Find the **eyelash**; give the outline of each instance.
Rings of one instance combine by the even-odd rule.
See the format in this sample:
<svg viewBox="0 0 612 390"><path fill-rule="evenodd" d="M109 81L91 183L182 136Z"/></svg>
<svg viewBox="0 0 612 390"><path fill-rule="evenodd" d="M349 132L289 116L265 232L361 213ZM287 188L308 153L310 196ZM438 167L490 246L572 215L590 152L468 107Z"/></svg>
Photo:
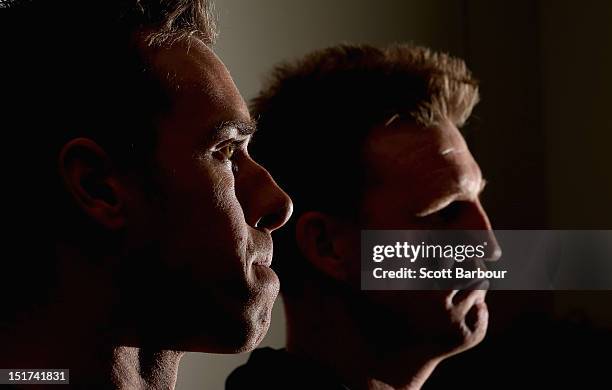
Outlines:
<svg viewBox="0 0 612 390"><path fill-rule="evenodd" d="M228 160L232 160L233 157L237 147L236 143L232 142L225 145L218 150L218 151L224 158ZM222 151L226 149L230 149L229 156L225 153Z"/></svg>
<svg viewBox="0 0 612 390"><path fill-rule="evenodd" d="M237 150L247 141L233 141L228 143L216 151L223 156L223 160L231 162L232 171L235 173L238 172L238 167L235 161L236 154ZM221 151L227 148L231 148L231 152L229 156Z"/></svg>

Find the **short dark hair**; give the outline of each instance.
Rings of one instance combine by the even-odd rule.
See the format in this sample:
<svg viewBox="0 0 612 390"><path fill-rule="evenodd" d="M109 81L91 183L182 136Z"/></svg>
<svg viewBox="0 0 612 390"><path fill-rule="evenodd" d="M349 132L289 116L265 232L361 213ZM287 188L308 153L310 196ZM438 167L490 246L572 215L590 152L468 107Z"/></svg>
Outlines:
<svg viewBox="0 0 612 390"><path fill-rule="evenodd" d="M253 142L253 154L269 171L294 200L294 216L285 228L275 233L275 267L279 274L283 291L287 293L306 273L305 265L296 249L294 221L305 211L317 211L344 217L355 217L355 211L359 209L364 182L364 171L361 159L362 142L373 127L397 116L425 127L436 125L447 118L459 127L466 121L479 98L478 84L462 60L418 46L397 44L382 48L366 45L340 45L312 52L298 61L283 63L274 68L265 88L252 102L251 109L261 130Z"/></svg>
<svg viewBox="0 0 612 390"><path fill-rule="evenodd" d="M216 22L213 3L205 0L116 0L83 2L76 0L58 0L54 1L36 0L0 0L0 9L2 13L2 21L6 30L23 33L33 29L44 31L43 26L66 27L70 29L78 25L84 27L97 21L105 24L107 29L93 33L97 34L108 34L111 27L117 27L116 23L121 23L129 29L151 28L148 38L150 44L160 45L193 36L197 37L207 44L213 44L217 35ZM75 35L92 33L93 30L73 30ZM13 40L21 38L12 34L9 39Z"/></svg>
<svg viewBox="0 0 612 390"><path fill-rule="evenodd" d="M215 23L211 3L205 0L116 0L94 1L66 0L3 0L0 4L0 44L4 57L0 68L2 127L14 134L19 127L31 139L45 139L44 148L48 149L76 136L92 136L112 150L118 144L134 144L128 134L143 127L149 128L151 117L156 115L160 107L167 103L165 94L139 50L137 40L143 40L148 46L157 47L169 45L188 37L196 37L211 46L216 36Z"/></svg>
<svg viewBox="0 0 612 390"><path fill-rule="evenodd" d="M3 255L3 275L14 283L3 283L2 297L24 295L37 291L51 279L55 266L49 255L59 237L78 233L78 227L66 235L66 228L71 226L70 202L57 174L57 160L62 146L72 138L88 137L100 144L123 167L149 166L156 140L154 123L160 113L169 107L169 98L157 76L153 74L138 45L162 47L190 37L198 39L211 46L216 36L215 21L211 3L205 0L105 0L101 1L63 0L1 0L0 5L0 123L3 139L3 159L5 174L3 188L5 211L3 217L7 241L4 250L15 249L13 259Z"/></svg>

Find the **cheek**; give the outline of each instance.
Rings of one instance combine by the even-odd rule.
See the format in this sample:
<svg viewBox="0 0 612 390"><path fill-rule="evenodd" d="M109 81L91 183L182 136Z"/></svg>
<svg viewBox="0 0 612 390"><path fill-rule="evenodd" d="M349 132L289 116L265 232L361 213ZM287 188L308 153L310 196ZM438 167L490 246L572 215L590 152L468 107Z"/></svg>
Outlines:
<svg viewBox="0 0 612 390"><path fill-rule="evenodd" d="M220 223L226 225L234 237L246 237L248 234L248 229L243 209L237 197L236 190L236 185L234 177L230 171L213 172L211 183L212 193L212 202L214 209L213 213L226 222L220 221Z"/></svg>
<svg viewBox="0 0 612 390"><path fill-rule="evenodd" d="M212 188L211 195L213 207L222 215L226 215L229 222L244 223L244 213L236 195L235 181L233 175L229 172L214 172L211 174L210 187Z"/></svg>
<svg viewBox="0 0 612 390"><path fill-rule="evenodd" d="M191 267L201 267L200 271L210 273L216 268L236 267L246 250L248 232L241 207L235 195L233 175L230 170L198 165L175 171L167 183L168 191L165 204L165 237L161 237L165 245L169 256L174 254L175 261L190 263Z"/></svg>
<svg viewBox="0 0 612 390"><path fill-rule="evenodd" d="M365 196L363 204L364 224L364 228L375 229L405 229L418 228L418 221L414 216L412 210L413 206L408 193L410 191L403 191L381 187L381 188L369 190Z"/></svg>

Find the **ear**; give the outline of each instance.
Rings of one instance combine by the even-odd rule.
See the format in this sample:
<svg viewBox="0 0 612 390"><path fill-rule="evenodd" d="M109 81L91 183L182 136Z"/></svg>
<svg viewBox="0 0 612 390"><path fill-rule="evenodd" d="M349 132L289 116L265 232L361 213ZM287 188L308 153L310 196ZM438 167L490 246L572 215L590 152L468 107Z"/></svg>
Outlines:
<svg viewBox="0 0 612 390"><path fill-rule="evenodd" d="M59 158L59 172L68 191L79 208L98 224L109 230L118 230L125 226L125 217L123 211L123 197L124 191L114 171L109 156L98 144L88 138L78 138L72 140L63 146Z"/></svg>
<svg viewBox="0 0 612 390"><path fill-rule="evenodd" d="M345 241L349 239L350 234L347 234L347 226L336 218L320 212L311 211L300 215L296 222L296 240L299 248L302 254L314 268L326 275L338 281L347 282L350 275L351 263L355 261L344 249L348 247Z"/></svg>

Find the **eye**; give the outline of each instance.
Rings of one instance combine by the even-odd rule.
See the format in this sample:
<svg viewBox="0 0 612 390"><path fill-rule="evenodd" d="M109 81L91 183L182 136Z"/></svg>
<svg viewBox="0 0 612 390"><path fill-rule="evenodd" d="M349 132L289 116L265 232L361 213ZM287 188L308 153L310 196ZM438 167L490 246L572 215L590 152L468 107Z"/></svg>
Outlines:
<svg viewBox="0 0 612 390"><path fill-rule="evenodd" d="M236 149L236 145L233 143L228 143L228 144L219 149L218 150L218 151L224 159L231 160L234 155L234 153Z"/></svg>
<svg viewBox="0 0 612 390"><path fill-rule="evenodd" d="M437 215L445 221L449 222L455 220L459 217L465 206L465 203L461 201L454 201L438 212Z"/></svg>

